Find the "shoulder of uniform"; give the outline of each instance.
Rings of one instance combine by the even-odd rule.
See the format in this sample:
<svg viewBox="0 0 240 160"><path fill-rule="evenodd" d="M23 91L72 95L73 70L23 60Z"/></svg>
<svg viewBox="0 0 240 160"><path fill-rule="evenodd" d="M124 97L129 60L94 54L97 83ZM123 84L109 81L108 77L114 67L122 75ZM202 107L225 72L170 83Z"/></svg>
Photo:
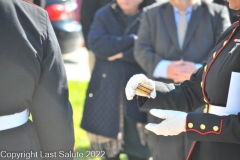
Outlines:
<svg viewBox="0 0 240 160"><path fill-rule="evenodd" d="M37 5L32 2L31 2L27 0L23 0L21 1L27 5L24 5L24 7L28 8L32 8L31 11L32 9L32 13L33 11L35 15L36 14L40 16L41 15L43 15L43 17L46 17L48 14L46 10L40 6Z"/></svg>
<svg viewBox="0 0 240 160"><path fill-rule="evenodd" d="M46 10L39 6L33 3L28 1L29 0L21 0L23 1L19 1L23 3L21 4L22 10L28 9L29 11L25 13L29 16L26 16L26 18L34 19L36 20L30 20L29 22L30 24L28 25L34 24L34 26L38 26L37 29L40 32L45 32L47 27L48 21L49 17L48 19L48 14ZM46 25L43 25L44 24Z"/></svg>

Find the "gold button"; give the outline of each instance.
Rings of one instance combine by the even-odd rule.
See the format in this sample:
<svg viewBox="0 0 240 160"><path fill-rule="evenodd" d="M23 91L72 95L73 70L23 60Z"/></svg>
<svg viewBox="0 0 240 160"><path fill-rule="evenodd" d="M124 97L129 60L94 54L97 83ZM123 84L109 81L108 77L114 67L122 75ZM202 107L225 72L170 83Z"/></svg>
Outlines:
<svg viewBox="0 0 240 160"><path fill-rule="evenodd" d="M228 41L226 41L228 40L224 41L223 46L225 46L226 45Z"/></svg>
<svg viewBox="0 0 240 160"><path fill-rule="evenodd" d="M105 78L106 78L107 75L106 74L102 74L102 77Z"/></svg>
<svg viewBox="0 0 240 160"><path fill-rule="evenodd" d="M192 123L188 123L188 128L193 128L193 124Z"/></svg>
<svg viewBox="0 0 240 160"><path fill-rule="evenodd" d="M203 124L201 124L200 127L202 130L205 130L206 126Z"/></svg>
<svg viewBox="0 0 240 160"><path fill-rule="evenodd" d="M216 52L213 53L213 58L217 57L216 56Z"/></svg>
<svg viewBox="0 0 240 160"><path fill-rule="evenodd" d="M92 98L93 96L93 94L91 93L89 93L89 97Z"/></svg>
<svg viewBox="0 0 240 160"><path fill-rule="evenodd" d="M219 129L219 127L218 126L214 126L213 129L214 131L218 131Z"/></svg>
<svg viewBox="0 0 240 160"><path fill-rule="evenodd" d="M205 73L207 70L207 64L204 68Z"/></svg>

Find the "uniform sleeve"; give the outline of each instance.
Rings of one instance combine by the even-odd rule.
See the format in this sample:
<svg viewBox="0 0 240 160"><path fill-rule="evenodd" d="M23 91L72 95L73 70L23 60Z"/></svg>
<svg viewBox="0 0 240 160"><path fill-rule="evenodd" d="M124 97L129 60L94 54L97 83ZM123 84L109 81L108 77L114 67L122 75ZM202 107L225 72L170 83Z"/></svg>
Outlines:
<svg viewBox="0 0 240 160"><path fill-rule="evenodd" d="M235 143L240 144L240 114L236 115L223 116L219 116L211 114L197 113L188 113L186 124L186 128L187 134L188 139L192 141L203 141L222 142Z"/></svg>
<svg viewBox="0 0 240 160"><path fill-rule="evenodd" d="M152 29L156 27L153 27L150 25L155 25L150 23L151 15L149 15L147 11L143 12L143 13L138 32L138 38L135 43L134 50L134 56L137 62L143 69L148 75L153 75L153 72L156 66L162 58L160 53L158 54L154 53L152 45L155 43L150 40L154 39L151 37L152 33L152 32L156 32Z"/></svg>
<svg viewBox="0 0 240 160"><path fill-rule="evenodd" d="M204 67L202 67L193 73L193 74L190 79L180 84L174 84L172 83L168 84L161 82L157 82L155 83L157 94L156 98L154 99L150 99L143 97L138 96L138 104L142 111L147 110L154 108L161 109L176 110L183 111L187 112L188 111L193 111L198 108L204 105L203 97L200 84L203 71Z"/></svg>
<svg viewBox="0 0 240 160"><path fill-rule="evenodd" d="M110 24L106 24L106 17L103 17L103 14L99 14L99 12L96 13L98 14L96 14L92 25L88 36L88 42L90 50L92 50L98 58L105 59L118 53L122 52L127 49L134 45L134 35L114 35L109 33L109 31L107 31L107 26Z"/></svg>
<svg viewBox="0 0 240 160"><path fill-rule="evenodd" d="M70 104L68 100L68 88L65 70L60 49L56 38L53 30L50 23L49 19L47 17L47 32L43 41L43 46L45 46L42 59L40 63L41 67L41 74L37 85L36 86L34 94L32 98L32 102L30 107L30 111L32 115L33 122L36 128L41 146L42 152L53 152L64 151L68 152L73 150L74 140L73 126L72 115L72 109ZM70 160L73 158L60 158L66 160ZM53 160L54 158L50 158Z"/></svg>

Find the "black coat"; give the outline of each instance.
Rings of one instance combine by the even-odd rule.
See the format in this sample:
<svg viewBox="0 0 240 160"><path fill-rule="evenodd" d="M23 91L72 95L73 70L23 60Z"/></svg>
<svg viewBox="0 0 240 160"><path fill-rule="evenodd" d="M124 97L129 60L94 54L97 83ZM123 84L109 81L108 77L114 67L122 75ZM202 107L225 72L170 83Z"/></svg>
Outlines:
<svg viewBox="0 0 240 160"><path fill-rule="evenodd" d="M134 39L132 35L137 33L139 25L139 20L140 12L131 24L126 23L123 13L115 2L112 2L98 11L96 15L88 37L90 49L95 53L96 61L87 91L81 127L90 132L112 138L116 138L119 131L119 107L121 103L128 110L125 111L126 115L137 122L146 123L146 113L140 113L135 100L131 101L127 101L124 91L125 86L130 77L135 74L144 72L136 62L133 56ZM115 61L108 61L107 58L120 52L123 52L123 58Z"/></svg>
<svg viewBox="0 0 240 160"><path fill-rule="evenodd" d="M29 121L24 125L11 129L0 131L0 151L15 152L43 151L44 152L72 151L74 143L72 116L72 110L68 100L68 89L66 75L60 49L46 11L41 8L21 0L10 0L12 1L0 0L0 15L1 23L0 28L1 32L0 41L0 71L1 75L0 86L0 116L12 114L28 109L31 113L33 122ZM71 160L74 158L62 158L65 160ZM53 159L59 159L58 154L57 157ZM2 156L0 159L5 159ZM53 158L46 158L46 160Z"/></svg>
<svg viewBox="0 0 240 160"><path fill-rule="evenodd" d="M193 111L200 106L206 105L206 111L208 111L208 105L210 104L225 107L227 102L228 93L230 82L231 72L240 72L240 52L239 48L240 34L240 26L238 22L229 27L219 38L212 52L213 54L208 60L205 66L201 68L192 75L191 80L183 82L181 85L158 83L156 85L158 89L157 96L155 100L140 97L138 102L140 106L145 107L162 108L167 109L187 111ZM188 159L193 160L239 160L240 158L240 115L219 116L205 113L194 113L190 112L187 117L186 126L188 139L195 142L193 147L189 155ZM200 126L202 123L207 127L201 130ZM194 125L187 125L191 123Z"/></svg>

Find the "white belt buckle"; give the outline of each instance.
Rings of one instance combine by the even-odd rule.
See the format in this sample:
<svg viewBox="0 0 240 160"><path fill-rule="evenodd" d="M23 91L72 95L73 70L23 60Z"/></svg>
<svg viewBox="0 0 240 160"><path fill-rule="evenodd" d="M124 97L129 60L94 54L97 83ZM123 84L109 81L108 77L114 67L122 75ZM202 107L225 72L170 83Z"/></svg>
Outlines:
<svg viewBox="0 0 240 160"><path fill-rule="evenodd" d="M0 116L0 131L1 131L13 128L20 126L24 124L28 121L28 111L27 109L21 112L9 115L4 116Z"/></svg>

